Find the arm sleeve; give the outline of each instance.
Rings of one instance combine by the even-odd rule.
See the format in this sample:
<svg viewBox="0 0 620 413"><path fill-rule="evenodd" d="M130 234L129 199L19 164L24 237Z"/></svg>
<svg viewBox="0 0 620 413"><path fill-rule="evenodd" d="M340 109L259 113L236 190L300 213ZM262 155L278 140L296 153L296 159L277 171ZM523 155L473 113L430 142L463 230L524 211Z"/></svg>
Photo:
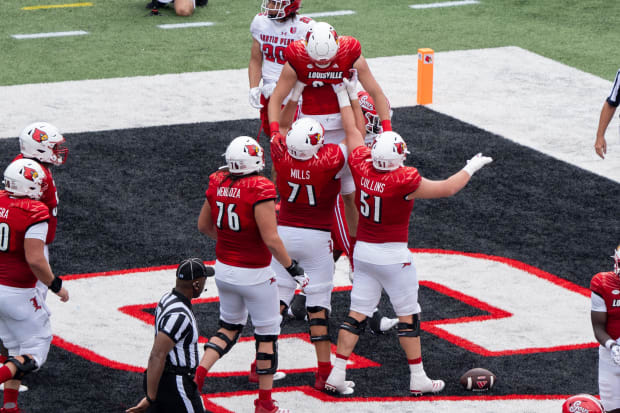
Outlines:
<svg viewBox="0 0 620 413"><path fill-rule="evenodd" d="M592 292L591 295L591 311L600 312L607 312L607 310L604 299L601 296L594 292Z"/></svg>
<svg viewBox="0 0 620 413"><path fill-rule="evenodd" d="M29 227L26 232L24 238L38 239L44 242L46 241L48 229L48 221L44 221L35 224Z"/></svg>

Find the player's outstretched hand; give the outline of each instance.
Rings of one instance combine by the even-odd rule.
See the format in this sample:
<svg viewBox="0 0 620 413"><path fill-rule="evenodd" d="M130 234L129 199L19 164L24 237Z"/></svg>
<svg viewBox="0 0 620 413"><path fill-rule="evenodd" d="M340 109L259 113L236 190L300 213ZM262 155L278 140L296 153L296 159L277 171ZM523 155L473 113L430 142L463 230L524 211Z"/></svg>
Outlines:
<svg viewBox="0 0 620 413"><path fill-rule="evenodd" d="M493 160L491 157L483 156L482 153L479 153L469 160L468 160L466 165L463 169L471 176L477 171L481 169L484 166L492 162Z"/></svg>
<svg viewBox="0 0 620 413"><path fill-rule="evenodd" d="M264 106L260 103L261 89L262 88L256 87L250 89L249 94L249 102L251 106L257 109L260 109Z"/></svg>
<svg viewBox="0 0 620 413"><path fill-rule="evenodd" d="M69 299L69 295L68 290L66 290L63 286L57 294L62 302L67 302Z"/></svg>
<svg viewBox="0 0 620 413"><path fill-rule="evenodd" d="M271 155L272 159L277 158L282 158L286 150L286 145L284 136L278 131L276 131L271 133L271 138L270 142L271 146Z"/></svg>
<svg viewBox="0 0 620 413"><path fill-rule="evenodd" d="M346 87L350 100L354 100L358 99L357 92L358 94L358 74L356 69L353 68L349 70L350 74L350 78L343 78L343 82Z"/></svg>

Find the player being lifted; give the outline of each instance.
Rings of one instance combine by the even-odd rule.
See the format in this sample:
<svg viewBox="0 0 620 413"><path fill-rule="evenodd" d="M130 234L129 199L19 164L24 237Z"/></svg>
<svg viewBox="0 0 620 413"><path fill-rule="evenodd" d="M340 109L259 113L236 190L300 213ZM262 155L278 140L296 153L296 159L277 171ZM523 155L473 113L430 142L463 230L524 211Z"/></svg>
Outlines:
<svg viewBox="0 0 620 413"><path fill-rule="evenodd" d="M368 317L372 315L384 288L399 319L397 327L400 344L404 351L410 368L410 380L409 387L412 394L435 393L443 390L445 383L441 380L431 380L425 373L422 362L420 336L420 307L418 303L418 280L411 253L408 248L408 226L415 199L448 197L458 192L467 184L474 173L492 160L479 154L470 159L462 170L445 180L434 181L421 177L415 167L406 167L403 163L408 152L406 144L400 135L392 131L380 133L370 149L360 141L357 147L349 149L350 153L348 161L355 182L357 203L359 207L360 219L358 229L358 239L354 252L354 276L350 312L340 327L335 363L324 387L328 390L348 394L353 392L352 386L345 380L347 360L353 351ZM339 91L339 95L347 92Z"/></svg>
<svg viewBox="0 0 620 413"><path fill-rule="evenodd" d="M378 104L377 110L381 118L384 130L391 130L387 101L381 88L372 74L365 59L362 55L360 42L352 36L338 36L333 27L324 22L317 22L309 30L305 40L298 40L290 44L285 51L285 63L268 106L271 135L277 146L284 138L280 132L280 120L284 118L281 112L281 106L285 98L298 81L305 85L302 95L302 104L299 117L312 117L320 123L325 130L325 143L341 143L345 137L338 101L331 85L341 83L343 78L350 76L350 69L356 69L360 82ZM341 192L345 207L345 217L337 217L338 222L348 224L348 235L344 225L339 226L342 232L338 236L338 240L350 258L354 244L358 218L354 198L354 184L348 168L341 178ZM335 208L335 214L340 214L339 209Z"/></svg>

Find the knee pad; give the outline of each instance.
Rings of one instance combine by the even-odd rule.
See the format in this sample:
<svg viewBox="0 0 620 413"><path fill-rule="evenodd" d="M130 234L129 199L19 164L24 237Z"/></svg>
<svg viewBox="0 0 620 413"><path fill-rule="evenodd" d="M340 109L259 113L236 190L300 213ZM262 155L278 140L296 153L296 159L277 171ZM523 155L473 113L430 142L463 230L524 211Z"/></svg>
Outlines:
<svg viewBox="0 0 620 413"><path fill-rule="evenodd" d="M347 316L344 321L341 325L340 328L348 331L358 336L362 333L365 328L367 322L367 318L360 322L355 319L351 317Z"/></svg>
<svg viewBox="0 0 620 413"><path fill-rule="evenodd" d="M21 381L23 377L34 371L38 369L37 364L34 359L26 355L21 355L24 359L23 363L18 360L14 357L9 357L5 363L10 362L16 366L17 370L13 379Z"/></svg>
<svg viewBox="0 0 620 413"><path fill-rule="evenodd" d="M269 360L271 363L270 367L265 369L257 367L256 372L258 375L262 375L275 374L277 370L278 362L277 343L278 335L263 335L255 334L256 360ZM259 352L259 344L262 342L271 342L273 346L273 354Z"/></svg>
<svg viewBox="0 0 620 413"><path fill-rule="evenodd" d="M204 350L208 350L206 349L209 348L213 349L219 354L220 358L228 352L236 343L244 327L244 324L234 324L228 323L220 319L219 322L220 327L226 330L235 332L235 336L232 340L226 335L218 330L214 336L222 340L226 343L226 346L223 348L217 344L210 341L204 345Z"/></svg>
<svg viewBox="0 0 620 413"><path fill-rule="evenodd" d="M419 337L420 333L420 321L419 314L413 314L412 317L413 318L412 323L408 323L398 322L397 326L398 337Z"/></svg>
<svg viewBox="0 0 620 413"><path fill-rule="evenodd" d="M311 342L313 343L321 341L331 341L329 334L329 325L328 321L329 315L329 310L323 307L317 306L307 307L307 313L312 314L323 313L323 317L317 318L309 318L309 333ZM327 329L327 335L312 335L311 326L325 326Z"/></svg>

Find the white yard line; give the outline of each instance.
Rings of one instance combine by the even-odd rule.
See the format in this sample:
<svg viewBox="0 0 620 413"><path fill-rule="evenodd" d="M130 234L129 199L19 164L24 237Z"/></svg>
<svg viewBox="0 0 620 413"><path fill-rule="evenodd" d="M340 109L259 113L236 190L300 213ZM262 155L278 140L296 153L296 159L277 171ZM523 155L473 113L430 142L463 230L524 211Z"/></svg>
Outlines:
<svg viewBox="0 0 620 413"><path fill-rule="evenodd" d="M429 3L412 5L408 6L413 9L424 9L433 8L450 7L468 5L478 4L480 2L476 0L464 0L460 1L449 1L445 2Z"/></svg>
<svg viewBox="0 0 620 413"><path fill-rule="evenodd" d="M183 28L204 27L212 26L216 23L210 22L194 22L190 23L168 24L157 25L159 26L156 26L162 29L174 29Z"/></svg>
<svg viewBox="0 0 620 413"><path fill-rule="evenodd" d="M337 16L352 15L356 14L356 12L352 10L342 10L340 11L321 12L311 13L303 13L303 15L309 17L313 18L322 17Z"/></svg>
<svg viewBox="0 0 620 413"><path fill-rule="evenodd" d="M85 35L89 32L79 30L81 31L76 31L54 32L43 33L25 34L19 34L12 35L10 36L18 40L27 39L33 39L44 38L59 37L72 36Z"/></svg>
<svg viewBox="0 0 620 413"><path fill-rule="evenodd" d="M434 94L430 108L620 183L620 142L616 117L607 131L608 150L607 159L601 160L594 154L593 145L601 107L611 87L611 82L517 47L499 48L435 53ZM247 69L136 77L36 84L0 87L0 113L4 114L0 127L0 137L16 137L25 125L36 120L45 120L53 123L66 133L243 119L258 117L258 112L248 104ZM416 106L417 54L369 59L369 65L394 107ZM399 131L408 139L412 131ZM463 154L465 160L471 154Z"/></svg>

